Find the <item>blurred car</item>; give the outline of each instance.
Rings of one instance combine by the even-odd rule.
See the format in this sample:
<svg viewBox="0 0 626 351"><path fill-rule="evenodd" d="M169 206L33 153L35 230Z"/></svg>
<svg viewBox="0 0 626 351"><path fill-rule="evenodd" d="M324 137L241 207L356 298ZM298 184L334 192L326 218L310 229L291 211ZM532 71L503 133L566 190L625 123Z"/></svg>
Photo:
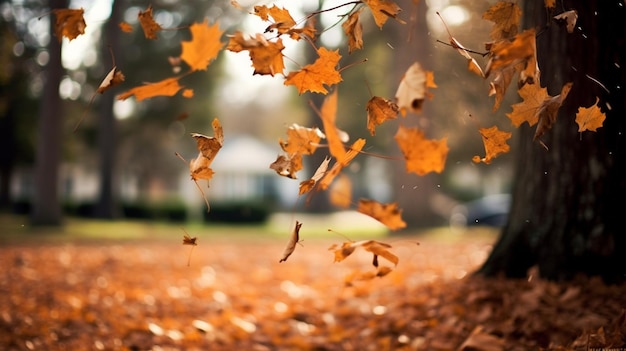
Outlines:
<svg viewBox="0 0 626 351"><path fill-rule="evenodd" d="M450 226L466 226L479 225L501 227L506 224L511 203L511 194L495 194L485 196L481 198L457 205L452 209L450 217Z"/></svg>

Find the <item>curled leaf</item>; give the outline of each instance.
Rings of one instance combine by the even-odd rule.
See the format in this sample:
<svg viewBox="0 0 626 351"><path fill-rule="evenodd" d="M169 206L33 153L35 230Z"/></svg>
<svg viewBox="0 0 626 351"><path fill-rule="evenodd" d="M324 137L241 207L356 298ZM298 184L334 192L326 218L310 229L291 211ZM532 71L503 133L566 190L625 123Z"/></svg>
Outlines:
<svg viewBox="0 0 626 351"><path fill-rule="evenodd" d="M284 250L281 258L279 261L279 263L286 261L289 256L293 253L297 244L300 243L299 234L300 229L302 225L302 223L298 221L296 221L295 226L292 232L289 240Z"/></svg>

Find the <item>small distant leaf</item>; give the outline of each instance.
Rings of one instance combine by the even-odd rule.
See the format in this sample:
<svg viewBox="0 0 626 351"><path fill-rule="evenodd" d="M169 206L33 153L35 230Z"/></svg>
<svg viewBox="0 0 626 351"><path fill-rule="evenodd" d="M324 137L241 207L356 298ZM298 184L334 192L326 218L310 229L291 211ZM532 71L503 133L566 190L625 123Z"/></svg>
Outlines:
<svg viewBox="0 0 626 351"><path fill-rule="evenodd" d="M289 240L284 250L281 258L279 261L279 263L286 261L289 256L293 253L297 244L300 243L299 234L300 229L302 225L302 223L298 221L296 221L295 226L292 232Z"/></svg>
<svg viewBox="0 0 626 351"><path fill-rule="evenodd" d="M188 98L192 98L194 95L194 90L192 89L184 89L182 95L183 97Z"/></svg>
<svg viewBox="0 0 626 351"><path fill-rule="evenodd" d="M81 9L54 9L52 12L56 18L54 29L57 39L61 42L63 37L67 37L70 41L85 33L86 24L83 16L84 14L84 9L80 8Z"/></svg>
<svg viewBox="0 0 626 351"><path fill-rule="evenodd" d="M125 80L125 77L121 71L114 66L104 79L96 91L98 93L102 94L107 90L121 83Z"/></svg>
<svg viewBox="0 0 626 351"><path fill-rule="evenodd" d="M152 5L149 5L145 12L139 11L138 15L138 19L142 28L144 35L147 39L157 39L157 33L162 29L160 25L153 19L153 12Z"/></svg>
<svg viewBox="0 0 626 351"><path fill-rule="evenodd" d="M596 97L596 103L588 108L583 107L579 107L575 120L579 127L578 132L591 131L595 132L597 128L601 128L606 117L606 116L601 110L598 105L600 99Z"/></svg>
<svg viewBox="0 0 626 351"><path fill-rule="evenodd" d="M120 22L118 25L121 31L125 32L126 33L131 33L133 30L133 26L126 22Z"/></svg>
<svg viewBox="0 0 626 351"><path fill-rule="evenodd" d="M279 155L276 160L270 165L270 169L276 170L274 171L281 176L287 177L293 179L297 179L296 173L303 168L302 161L302 154L298 153L288 155Z"/></svg>

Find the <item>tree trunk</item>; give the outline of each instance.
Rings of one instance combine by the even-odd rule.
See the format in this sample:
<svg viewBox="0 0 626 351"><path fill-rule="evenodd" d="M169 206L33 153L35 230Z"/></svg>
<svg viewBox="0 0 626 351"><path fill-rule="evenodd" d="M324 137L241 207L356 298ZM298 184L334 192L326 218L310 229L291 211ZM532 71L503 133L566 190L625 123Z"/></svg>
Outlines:
<svg viewBox="0 0 626 351"><path fill-rule="evenodd" d="M61 156L62 104L59 95L59 86L63 72L61 57L61 41L54 34L54 16L51 14L50 25L50 41L48 45L49 62L47 63L42 103L40 113L35 171L35 189L31 219L32 224L39 225L60 225L62 221L62 213L59 192L59 167ZM50 9L67 8L67 0L50 0Z"/></svg>
<svg viewBox="0 0 626 351"><path fill-rule="evenodd" d="M561 108L556 123L542 138L549 150L532 141L535 128L524 125L520 130L520 144L517 148L517 164L514 178L513 201L508 222L491 254L478 273L490 276L501 274L511 277L524 277L530 267L537 266L541 277L553 280L569 280L579 274L603 276L607 282L618 282L626 279L626 224L622 202L626 197L626 188L624 131L626 110L624 87L626 80L626 29L624 22L626 11L618 2L578 0L570 3L579 13L575 32L569 34L550 17L563 11L547 15L542 1L525 1L524 17L528 27L537 26L537 51L542 83L550 95L557 95L565 82L573 82L573 87ZM595 103L596 96L600 98L599 105L606 114L604 125L595 132L586 131L578 134L575 116L579 107L589 107Z"/></svg>
<svg viewBox="0 0 626 351"><path fill-rule="evenodd" d="M426 17L427 6L424 0L417 2L405 0L397 3L402 8L401 17L408 24L399 24L390 19L386 25L393 26L396 30L392 44L394 48L395 67L394 72L397 87L407 69L417 60L425 70L432 70L430 54L430 40ZM408 227L428 227L441 224L443 219L435 213L429 202L436 189L436 174L421 176L406 171L406 162L402 160L393 164L393 178L392 182L394 198L398 205L403 211L402 216ZM418 115L408 113L406 117L398 117L399 123L405 126L416 126L425 132L426 137L437 138L419 124L432 117L433 111L427 99L423 105L422 112ZM396 154L403 160L400 150L396 147Z"/></svg>
<svg viewBox="0 0 626 351"><path fill-rule="evenodd" d="M116 174L116 146L117 138L115 117L113 111L114 98L116 90L114 86L102 95L98 126L98 145L100 157L100 183L98 204L95 209L95 217L112 219L119 217L121 212L118 201ZM112 10L111 15L104 29L106 40L100 52L108 52L109 47L116 59L115 63L119 69L121 63L119 60L123 57L119 37L119 29L118 25L122 20L123 2L119 0L115 0L112 4Z"/></svg>

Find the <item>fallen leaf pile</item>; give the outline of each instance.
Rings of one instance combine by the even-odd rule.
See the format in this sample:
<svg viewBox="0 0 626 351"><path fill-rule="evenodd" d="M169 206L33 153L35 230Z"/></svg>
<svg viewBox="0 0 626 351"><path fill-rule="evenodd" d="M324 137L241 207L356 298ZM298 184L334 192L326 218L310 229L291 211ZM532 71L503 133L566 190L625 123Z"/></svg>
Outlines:
<svg viewBox="0 0 626 351"><path fill-rule="evenodd" d="M377 350L587 350L594 348L622 347L626 344L624 315L626 286L607 286L596 280L581 280L566 284L549 283L534 277L530 280L481 279L470 275L487 255L492 239L474 236L452 243L421 237L384 238L393 246L393 256L399 259L397 266L383 277L344 285L346 274L372 265L372 252L385 254L386 246L358 248L345 260L334 262L335 253L327 249L339 240L308 238L288 261L279 263L277 258L284 249L284 239L259 238L254 240L201 238L189 268L186 264L188 252L178 241L94 244L3 245L0 249L0 346L3 350ZM388 259L381 259L381 266L388 264Z"/></svg>

